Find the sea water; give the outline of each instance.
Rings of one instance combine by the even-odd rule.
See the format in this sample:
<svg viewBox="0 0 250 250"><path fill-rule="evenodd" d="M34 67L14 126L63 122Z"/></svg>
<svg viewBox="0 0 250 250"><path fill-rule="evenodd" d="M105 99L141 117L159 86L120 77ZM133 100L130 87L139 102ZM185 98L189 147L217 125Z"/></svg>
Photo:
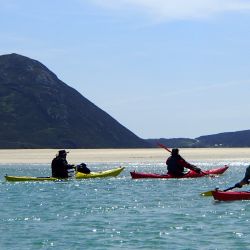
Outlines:
<svg viewBox="0 0 250 250"><path fill-rule="evenodd" d="M0 215L0 250L45 249L115 249L221 249L250 249L250 232L249 228L250 210L250 201L215 202L212 197L201 197L200 193L219 187L223 189L232 186L243 177L248 162L239 162L229 163L230 169L219 177L208 177L193 179L151 179L133 180L130 176L130 171L139 171L163 173L167 170L163 163L129 163L94 163L87 165L92 171L96 171L114 168L121 164L126 168L118 177L97 179L74 180L59 182L7 182L3 179L5 174L13 175L50 176L50 165L0 165L0 200L1 204ZM203 169L217 168L225 164L218 162L200 162L195 164ZM241 189L248 190L247 186Z"/></svg>

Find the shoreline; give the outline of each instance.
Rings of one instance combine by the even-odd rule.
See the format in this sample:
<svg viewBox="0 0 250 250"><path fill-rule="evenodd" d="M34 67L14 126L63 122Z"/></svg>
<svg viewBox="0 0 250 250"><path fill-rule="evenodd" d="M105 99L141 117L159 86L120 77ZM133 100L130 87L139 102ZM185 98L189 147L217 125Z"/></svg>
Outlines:
<svg viewBox="0 0 250 250"><path fill-rule="evenodd" d="M70 152L67 157L68 162L74 164L78 164L82 162L89 163L100 163L139 162L165 162L166 158L170 155L166 150L159 148L155 148L151 149L66 149ZM250 148L183 148L179 150L182 157L191 162L200 161L207 161L205 162L214 161L250 161ZM50 164L52 160L58 152L58 149L0 149L0 164Z"/></svg>

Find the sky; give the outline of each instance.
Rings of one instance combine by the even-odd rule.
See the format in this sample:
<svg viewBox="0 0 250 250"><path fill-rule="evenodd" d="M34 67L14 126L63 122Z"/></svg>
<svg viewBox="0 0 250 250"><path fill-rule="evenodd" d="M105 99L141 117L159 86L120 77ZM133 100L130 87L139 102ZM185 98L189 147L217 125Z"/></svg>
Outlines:
<svg viewBox="0 0 250 250"><path fill-rule="evenodd" d="M39 61L49 68L61 80L76 90L138 136L145 139L152 138L194 138L205 135L250 129L250 0L105 0L45 0L41 1L27 0L0 0L0 55L17 53Z"/></svg>

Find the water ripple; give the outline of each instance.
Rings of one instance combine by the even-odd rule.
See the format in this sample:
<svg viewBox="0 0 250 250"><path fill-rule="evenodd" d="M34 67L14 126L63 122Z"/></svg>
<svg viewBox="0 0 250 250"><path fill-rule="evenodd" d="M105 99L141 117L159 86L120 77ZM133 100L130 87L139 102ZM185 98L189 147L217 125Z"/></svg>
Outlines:
<svg viewBox="0 0 250 250"><path fill-rule="evenodd" d="M36 249L151 249L248 249L250 244L249 229L250 201L226 202L215 202L209 197L201 197L199 193L217 187L226 188L241 179L245 170L246 162L231 163L229 170L223 175L217 178L207 178L175 180L160 180L156 179L140 180L132 180L129 172L135 170L163 173L166 169L163 163L148 164L128 163L125 170L118 178L84 180L64 182L43 182L7 183L2 178L0 188L0 196L1 206L0 217L1 225L0 230L1 236L0 249L10 250ZM19 165L0 168L1 176L11 170L9 174L38 176L49 175L49 168L43 165L24 167ZM199 166L204 169L218 167L218 162L212 163L200 162ZM116 165L109 164L108 168L112 168ZM92 167L98 168L98 165Z"/></svg>

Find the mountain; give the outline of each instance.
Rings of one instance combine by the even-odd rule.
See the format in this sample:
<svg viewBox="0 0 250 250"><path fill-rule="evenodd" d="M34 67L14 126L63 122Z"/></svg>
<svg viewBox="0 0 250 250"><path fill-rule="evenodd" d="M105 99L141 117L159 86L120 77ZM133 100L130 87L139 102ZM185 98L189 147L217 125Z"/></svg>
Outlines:
<svg viewBox="0 0 250 250"><path fill-rule="evenodd" d="M175 148L182 147L186 148L193 147L193 146L196 142L196 140L195 139L185 138L172 138L168 139L162 138L158 138L160 139L147 139L148 143L153 147L158 147L157 144L160 143L165 145L171 148Z"/></svg>
<svg viewBox="0 0 250 250"><path fill-rule="evenodd" d="M57 76L41 63L27 57L16 54L0 55L0 148L124 148L149 147L149 143L140 138L122 125L108 114L99 108L75 90L57 78Z"/></svg>
<svg viewBox="0 0 250 250"><path fill-rule="evenodd" d="M198 146L201 145L204 147L250 147L250 130L244 130L242 131L230 132L226 132L217 134L202 136L196 138L197 142L196 143Z"/></svg>
<svg viewBox="0 0 250 250"><path fill-rule="evenodd" d="M242 130L244 131L228 132L220 133L216 134L201 136L194 139L186 138L177 138L167 139L163 138L157 139L147 139L147 140L151 145L152 147L156 147L158 142L167 145L167 146L172 148L177 147L185 147L189 148L200 147L202 148L207 147L250 147L250 130Z"/></svg>

